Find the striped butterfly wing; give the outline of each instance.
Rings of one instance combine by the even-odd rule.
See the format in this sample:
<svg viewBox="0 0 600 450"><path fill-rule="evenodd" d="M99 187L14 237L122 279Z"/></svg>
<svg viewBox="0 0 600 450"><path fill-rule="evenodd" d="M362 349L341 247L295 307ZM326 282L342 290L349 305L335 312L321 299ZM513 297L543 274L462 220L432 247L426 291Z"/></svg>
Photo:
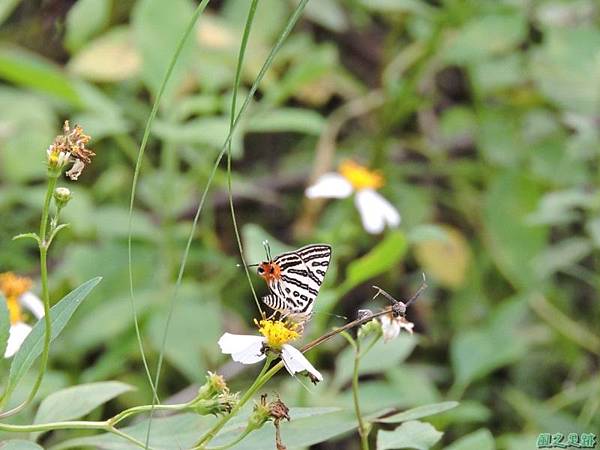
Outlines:
<svg viewBox="0 0 600 450"><path fill-rule="evenodd" d="M295 251L285 253L276 257L273 262L279 266L281 273L279 280L272 281L269 286L271 294L263 297L264 304L284 314L310 315L312 309L330 262L331 254L331 247L323 244L315 244L303 247Z"/></svg>

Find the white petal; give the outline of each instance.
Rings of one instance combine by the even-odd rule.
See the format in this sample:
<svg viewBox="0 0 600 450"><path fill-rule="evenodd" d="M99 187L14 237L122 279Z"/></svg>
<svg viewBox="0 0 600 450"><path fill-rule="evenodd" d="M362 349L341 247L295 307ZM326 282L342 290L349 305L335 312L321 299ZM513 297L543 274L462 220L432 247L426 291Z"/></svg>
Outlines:
<svg viewBox="0 0 600 450"><path fill-rule="evenodd" d="M44 307L42 302L37 296L30 292L25 292L19 299L20 303L26 308L32 312L37 319L43 318L44 314Z"/></svg>
<svg viewBox="0 0 600 450"><path fill-rule="evenodd" d="M24 341L31 331L32 328L28 325L22 322L18 322L10 327L9 334L9 338L7 344L6 350L4 356L6 358L12 357L19 349Z"/></svg>
<svg viewBox="0 0 600 450"><path fill-rule="evenodd" d="M384 315L380 317L384 341L386 343L396 338L399 334L401 330L400 324L396 321L398 320L392 318L388 315Z"/></svg>
<svg viewBox="0 0 600 450"><path fill-rule="evenodd" d="M282 345L281 357L288 372L292 375L299 372L307 371L315 377L318 381L322 381L323 379L322 375L312 365L304 356L301 352L294 347L288 344Z"/></svg>
<svg viewBox="0 0 600 450"><path fill-rule="evenodd" d="M232 360L245 364L253 364L265 358L266 356L263 352L263 343L265 342L265 338L261 336L251 335L241 335L226 333L219 339L218 343L223 353L232 355Z"/></svg>
<svg viewBox="0 0 600 450"><path fill-rule="evenodd" d="M381 233L384 229L386 224L392 227L399 225L400 221L400 215L397 209L378 193L371 189L363 189L357 192L355 199L356 206L360 213L363 225L366 231L372 234L376 234Z"/></svg>
<svg viewBox="0 0 600 450"><path fill-rule="evenodd" d="M337 173L327 173L318 178L317 182L306 189L305 194L308 198L317 198L321 197L330 198L345 198L351 195L353 188L350 182L344 177Z"/></svg>

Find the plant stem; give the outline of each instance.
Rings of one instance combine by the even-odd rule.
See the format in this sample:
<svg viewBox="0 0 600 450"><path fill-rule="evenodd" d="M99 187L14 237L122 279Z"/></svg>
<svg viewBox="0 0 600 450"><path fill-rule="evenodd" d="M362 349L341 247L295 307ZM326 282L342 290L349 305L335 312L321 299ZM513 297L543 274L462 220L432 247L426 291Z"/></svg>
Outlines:
<svg viewBox="0 0 600 450"><path fill-rule="evenodd" d="M130 408L119 413L108 420L107 422L113 426L117 425L119 423L129 417L133 415L154 410L173 411L179 411L187 408L191 406L191 402L181 404L167 404L147 405L143 405Z"/></svg>
<svg viewBox="0 0 600 450"><path fill-rule="evenodd" d="M36 380L26 400L14 408L1 414L0 418L8 417L18 413L30 403L36 396L45 374L47 364L49 355L49 349L51 341L51 335L50 300L48 284L47 258L47 254L49 247L49 243L46 239L50 206L54 190L56 186L59 174L49 174L47 188L42 210L40 225L39 239L40 271L42 294L42 298L44 309L44 321L45 325L44 336L44 343L39 370ZM2 403L6 402L9 399L3 396Z"/></svg>
<svg viewBox="0 0 600 450"><path fill-rule="evenodd" d="M352 384L352 393L355 412L358 422L358 430L361 442L361 450L369 450L368 436L370 431L365 423L360 410L359 391L359 368L361 355L360 350L360 342L357 338L355 348Z"/></svg>

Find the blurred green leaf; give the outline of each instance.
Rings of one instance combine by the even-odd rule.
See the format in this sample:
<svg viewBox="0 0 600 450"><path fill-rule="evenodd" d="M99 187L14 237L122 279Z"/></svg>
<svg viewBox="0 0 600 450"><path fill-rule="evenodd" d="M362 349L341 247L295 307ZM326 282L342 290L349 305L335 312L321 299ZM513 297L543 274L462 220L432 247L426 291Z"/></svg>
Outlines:
<svg viewBox="0 0 600 450"><path fill-rule="evenodd" d="M346 18L346 12L340 4L338 0L321 0L317 3L309 2L306 7L304 13L309 19L325 28L338 33L346 31L348 27L348 22Z"/></svg>
<svg viewBox="0 0 600 450"><path fill-rule="evenodd" d="M437 239L425 240L421 240L415 244L415 257L426 274L430 275L442 285L446 287L456 289L462 286L465 280L471 260L471 251L466 239L460 231L456 228L445 225L440 227L445 234L445 239L441 240Z"/></svg>
<svg viewBox="0 0 600 450"><path fill-rule="evenodd" d="M536 258L534 262L537 275L541 278L548 278L556 272L567 269L572 267L592 252L593 247L590 240L583 238L572 237L561 241L544 249L542 253Z"/></svg>
<svg viewBox="0 0 600 450"><path fill-rule="evenodd" d="M480 379L499 367L515 362L525 354L527 350L526 341L517 333L526 310L526 305L520 298L510 301L505 301L494 313L486 326L462 330L457 333L452 340L450 350L452 365L456 374L456 385L463 389L476 379Z"/></svg>
<svg viewBox="0 0 600 450"><path fill-rule="evenodd" d="M166 2L159 0L140 0L135 3L131 18L137 47L142 56L142 78L148 88L156 95L166 72L168 63L178 44L183 32L186 28L193 13L192 3L187 0L173 0ZM174 68L170 79L165 88L163 103L167 104L171 103L189 70L196 47L194 39L189 38L185 45Z"/></svg>
<svg viewBox="0 0 600 450"><path fill-rule="evenodd" d="M4 355L6 348L9 336L10 324L10 317L5 296L0 292L0 355Z"/></svg>
<svg viewBox="0 0 600 450"><path fill-rule="evenodd" d="M454 408L460 404L455 401L448 401L444 402L421 406L414 408L383 418L377 420L377 422L386 423L395 423L418 419L440 413Z"/></svg>
<svg viewBox="0 0 600 450"><path fill-rule="evenodd" d="M10 395L20 381L42 352L44 344L44 335L45 325L44 320L40 320L36 324L19 349L13 358L5 390L5 395ZM102 280L99 276L86 282L69 293L50 309L51 325L52 323L51 336L52 341L61 333L75 311L85 299L95 286Z"/></svg>
<svg viewBox="0 0 600 450"><path fill-rule="evenodd" d="M222 331L220 323L221 310L219 306L219 298L207 289L203 289L199 286L189 285L181 288L174 308L168 336L165 347L165 358L190 380L195 381L203 381L205 374L205 355L210 355L216 358L217 347L216 343ZM163 299L165 307L158 309L152 316L149 326L150 338L155 350L160 351L164 334L165 320L167 316L167 299Z"/></svg>
<svg viewBox="0 0 600 450"><path fill-rule="evenodd" d="M471 63L481 59L507 52L521 43L527 34L527 24L524 16L517 14L490 14L492 15L477 16L460 30L454 38L449 39L445 53L445 58L448 62L460 64L465 63Z"/></svg>
<svg viewBox="0 0 600 450"><path fill-rule="evenodd" d="M0 4L0 25L2 25L7 18L11 15L13 11L19 4L22 0L3 0Z"/></svg>
<svg viewBox="0 0 600 450"><path fill-rule="evenodd" d="M535 208L539 200L541 192L539 186L532 180L523 174L515 172L508 172L496 176L492 181L484 201L484 224L486 232L486 244L497 266L510 282L517 286L531 288L537 281L533 266L533 260L542 250L546 242L547 232L545 228L526 224L526 218Z"/></svg>
<svg viewBox="0 0 600 450"><path fill-rule="evenodd" d="M409 356L417 344L417 337L409 334L402 334L390 343L384 343L383 340L379 340L368 353L361 358L361 363L359 369L359 374L362 375L381 373L390 368L395 367ZM354 362L354 349L349 346L344 348L336 359L336 371L333 383L336 387L341 387L352 378L352 369Z"/></svg>
<svg viewBox="0 0 600 450"><path fill-rule="evenodd" d="M59 67L39 56L26 50L13 46L2 45L0 48L0 77L15 84L36 90L40 92L54 96L57 99L68 103L72 106L79 106L81 102L79 96L70 79L63 72Z"/></svg>
<svg viewBox="0 0 600 450"><path fill-rule="evenodd" d="M446 450L495 450L496 446L495 445L494 438L488 429L480 429L459 439L450 445L445 447Z"/></svg>
<svg viewBox="0 0 600 450"><path fill-rule="evenodd" d="M401 261L405 255L408 247L406 235L401 231L394 231L387 234L385 238L374 247L369 253L362 257L351 262L348 266L346 279L339 290L348 291L356 286L389 270Z"/></svg>
<svg viewBox="0 0 600 450"><path fill-rule="evenodd" d="M584 114L597 114L600 101L600 86L593 81L600 76L600 30L589 27L549 28L545 30L543 43L533 51L530 70L540 89L548 98L562 108Z"/></svg>
<svg viewBox="0 0 600 450"><path fill-rule="evenodd" d="M0 135L0 175L3 179L13 182L24 182L42 178L46 170L44 166L45 152L56 134L56 115L48 102L36 95L12 88L0 87Z"/></svg>
<svg viewBox="0 0 600 450"><path fill-rule="evenodd" d="M83 384L67 388L53 393L42 401L36 414L34 421L35 424L72 420L83 417L91 412L96 408L123 393L133 389L131 385L116 381L108 381L104 382Z"/></svg>
<svg viewBox="0 0 600 450"><path fill-rule="evenodd" d="M248 264L258 263L266 259L265 249L263 245L263 241L268 240L271 252L273 257L282 253L294 250L294 248L283 243L267 232L260 226L255 224L246 224L243 228L241 233L245 251L245 257Z"/></svg>
<svg viewBox="0 0 600 450"><path fill-rule="evenodd" d="M133 35L129 27L116 27L90 42L83 48L69 61L68 68L71 72L88 80L99 82L116 82L130 79L138 75L141 64L141 58L134 44Z"/></svg>
<svg viewBox="0 0 600 450"><path fill-rule="evenodd" d="M44 448L31 441L24 440L18 439L13 440L9 440L4 442L1 447L4 450L42 450Z"/></svg>
<svg viewBox="0 0 600 450"><path fill-rule="evenodd" d="M79 0L69 9L66 19L65 47L72 53L76 51L80 48L91 38L107 26L109 22L112 4L111 0Z"/></svg>
<svg viewBox="0 0 600 450"><path fill-rule="evenodd" d="M325 121L321 115L314 111L306 109L294 108L280 108L253 115L248 121L246 132L257 132L261 133L272 132L295 132L318 136L322 131Z"/></svg>
<svg viewBox="0 0 600 450"><path fill-rule="evenodd" d="M377 450L381 450L410 448L420 450L427 450L437 443L441 438L443 433L438 431L430 424L418 421L409 421L404 423L394 430L390 431L379 430L377 436Z"/></svg>

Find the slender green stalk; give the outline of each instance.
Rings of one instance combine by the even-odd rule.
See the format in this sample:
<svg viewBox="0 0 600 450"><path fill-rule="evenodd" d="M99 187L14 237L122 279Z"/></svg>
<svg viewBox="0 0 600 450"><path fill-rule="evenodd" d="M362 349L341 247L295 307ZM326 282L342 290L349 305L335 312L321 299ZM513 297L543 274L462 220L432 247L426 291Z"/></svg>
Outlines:
<svg viewBox="0 0 600 450"><path fill-rule="evenodd" d="M19 433L44 432L62 429L63 430L69 429L70 430L102 430L118 436L142 448L146 447L144 443L125 433L117 429L107 421L64 421L62 422L55 422L42 424L26 425L18 425L0 424L0 431Z"/></svg>
<svg viewBox="0 0 600 450"><path fill-rule="evenodd" d="M369 450L369 446L368 439L369 429L365 423L361 413L359 395L359 369L361 356L360 349L360 342L357 338L355 348L352 384L352 393L355 412L358 422L358 430L361 442L361 450Z"/></svg>
<svg viewBox="0 0 600 450"><path fill-rule="evenodd" d="M135 301L133 286L132 241L133 209L141 167L149 138L152 124L157 114L160 103L166 87L167 83L171 76L177 61L190 34L193 29L198 18L207 6L209 0L203 0L198 6L194 12L186 29L180 40L168 66L150 113L145 127L136 162L132 184L129 208L128 231L128 269L130 296L130 301L133 314L137 340L139 349L141 353L146 375L153 391L153 402L158 400L158 396L155 383L153 383L143 346Z"/></svg>
<svg viewBox="0 0 600 450"><path fill-rule="evenodd" d="M180 404L171 404L149 405L143 405L130 408L119 413L111 418L107 422L113 426L114 426L131 416L145 412L154 410L173 411L180 411L188 408L191 406L191 402Z"/></svg>
<svg viewBox="0 0 600 450"><path fill-rule="evenodd" d="M213 447L208 448L205 450L225 450L231 448L240 442L247 436L252 432L255 431L253 428L246 428L243 433L242 433L232 441L229 443L224 445Z"/></svg>
<svg viewBox="0 0 600 450"><path fill-rule="evenodd" d="M134 314L134 318L138 339L138 343L144 359L143 348L140 332L134 305L133 283L132 239L132 229L133 207L141 165L149 137L151 126L157 113L159 105L167 83L170 77L181 52L199 17L204 11L210 0L202 0L194 12L181 38L173 55L153 106L145 128L134 172L129 211L128 250L128 266L130 286L130 296ZM176 284L174 295L169 307L162 339L161 349L158 360L154 381L154 383L148 367L145 362L146 373L154 393L152 401L152 406L159 402L157 392L164 359L164 351L166 344L169 329L180 284L181 274ZM146 447L148 447L154 408L151 408L146 437Z"/></svg>
<svg viewBox="0 0 600 450"><path fill-rule="evenodd" d="M49 218L50 205L57 181L60 174L49 173L47 188L44 200L40 224L39 239L40 269L40 273L42 292L42 298L44 309L44 322L45 326L44 335L44 345L41 357L38 374L35 382L28 396L24 401L14 408L1 414L0 418L8 417L18 413L30 403L36 396L42 381L44 377L48 360L51 340L51 335L50 300L48 284L47 255L49 244L46 238ZM5 392L2 399L2 404L9 400L8 399Z"/></svg>
<svg viewBox="0 0 600 450"><path fill-rule="evenodd" d="M236 215L233 201L231 169L232 157L232 148L231 141L229 141L227 153L227 179L229 203L233 226L241 261L254 299L260 313L264 318L264 314L253 285L244 255L244 252L237 223ZM251 27L253 22L256 10L258 4L258 0L252 0L248 14L240 47L238 58L233 90L231 107L229 132L231 133L233 129L235 114L237 103L237 94L239 89L244 58Z"/></svg>

